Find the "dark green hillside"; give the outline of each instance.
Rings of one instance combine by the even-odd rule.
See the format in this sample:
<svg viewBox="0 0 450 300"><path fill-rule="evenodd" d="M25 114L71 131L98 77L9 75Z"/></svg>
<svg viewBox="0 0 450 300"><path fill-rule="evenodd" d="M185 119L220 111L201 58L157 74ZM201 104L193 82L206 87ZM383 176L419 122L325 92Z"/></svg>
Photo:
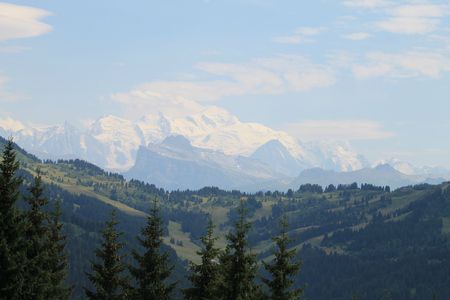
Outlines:
<svg viewBox="0 0 450 300"><path fill-rule="evenodd" d="M360 295L362 299L381 299L385 293L390 293L393 299L432 299L433 292L447 300L450 294L450 246L448 232L448 218L450 214L450 190L447 185L435 187L428 187L421 192L411 189L404 189L398 193L411 193L410 198L419 193L423 194L420 198L397 211L375 215L373 220L366 226L357 230L343 229L327 235L321 242L320 246L325 248L341 249L328 256L322 251L308 247L304 248L301 255L305 263L300 282L309 282L311 288L306 291L310 295L314 295L313 299L349 299L353 293ZM327 289L320 289L321 284L327 285ZM397 198L393 198L394 204Z"/></svg>
<svg viewBox="0 0 450 300"><path fill-rule="evenodd" d="M132 248L137 246L135 236L144 222L144 218L153 198L157 197L161 201L166 235L164 244L174 250L172 260L177 262L177 275L181 278L186 275L186 265L182 260L198 260L196 253L200 245L198 238L203 234L210 214L216 226L216 232L219 236L218 246L224 247L226 241L224 237L236 217L236 207L243 199L253 225L249 235L249 243L260 261L272 259L272 237L277 234L277 225L284 214L289 218L289 236L295 240L289 247L300 249L299 256L304 262L296 282L297 286L305 285L305 299L351 299L352 295L357 295L362 299L381 299L390 295L392 299L431 299L434 293L441 299L450 299L450 183L445 183L437 186L425 185L406 187L393 191L386 187L347 185L323 188L315 185L303 185L295 191L258 193L250 195L236 191L223 191L217 188L205 188L198 191L180 191L168 192L151 185L136 181L126 181L121 175L108 173L93 165L79 160L43 163L21 151L23 176L27 178L34 173L37 167L41 168L47 192L51 199L62 198L65 229L69 236L70 266L70 282L78 287L86 284L85 272L100 237L99 233L113 206L119 210L120 230L124 231L127 247Z"/></svg>
<svg viewBox="0 0 450 300"><path fill-rule="evenodd" d="M74 288L73 299L84 299L84 292L82 288L90 285L84 273L90 269L90 262L94 257L94 250L100 242L100 232L104 225L105 221L109 219L112 206L118 208L119 230L124 232L125 247L124 252L128 252L132 249L139 249L136 237L145 223L145 211L140 211L133 209L100 194L92 193L80 185L64 183L64 179L56 180L49 175L62 169L66 170L68 174L72 172L80 177L98 176L99 180L106 178L121 178L120 176L106 173L94 165L81 161L77 161L53 163L44 163L17 147L18 157L21 162L22 168L20 174L24 179L24 185L22 189L22 194L27 194L26 188L31 182L37 168L40 168L45 182L45 194L51 201L49 209L53 209L54 199L61 199L62 219L65 233L68 237L67 246L69 257L69 272L68 281ZM165 247L171 254L171 259L176 266L175 279L184 285L185 263L178 259L175 252L169 247ZM148 203L156 194L148 192ZM4 147L5 139L0 139L0 149ZM25 204L19 203L21 207L25 208ZM166 214L166 225L168 222Z"/></svg>

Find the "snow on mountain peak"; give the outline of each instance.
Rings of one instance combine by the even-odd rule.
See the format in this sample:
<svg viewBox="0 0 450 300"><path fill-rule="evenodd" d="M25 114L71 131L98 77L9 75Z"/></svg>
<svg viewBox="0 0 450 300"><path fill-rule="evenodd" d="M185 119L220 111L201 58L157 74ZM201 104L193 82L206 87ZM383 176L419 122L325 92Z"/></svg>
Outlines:
<svg viewBox="0 0 450 300"><path fill-rule="evenodd" d="M136 124L142 132L144 136L145 143L146 145L150 143L154 144L159 142L163 140L163 139L171 134L171 123L167 117L161 113L156 114L149 114L140 118Z"/></svg>
<svg viewBox="0 0 450 300"><path fill-rule="evenodd" d="M201 112L200 113L202 119L205 123L209 123L212 126L229 126L235 124L239 122L238 118L230 113L226 110L222 108L215 106L210 106L205 109Z"/></svg>
<svg viewBox="0 0 450 300"><path fill-rule="evenodd" d="M113 131L119 129L123 126L133 126L133 122L130 121L126 119L120 118L112 115L109 115L102 117L93 122L90 127L90 131L94 134L96 134L100 133L104 131Z"/></svg>
<svg viewBox="0 0 450 300"><path fill-rule="evenodd" d="M412 164L399 160L401 159L394 158L390 158L392 159L384 159L376 161L373 165L376 166L380 165L387 164L391 166L398 171L404 174L409 175L413 175L417 174L416 166L415 168Z"/></svg>
<svg viewBox="0 0 450 300"><path fill-rule="evenodd" d="M364 158L353 150L348 142L338 141L312 141L304 144L311 156L310 158L314 166L320 166L321 168L342 171L352 171L361 169L369 165Z"/></svg>
<svg viewBox="0 0 450 300"><path fill-rule="evenodd" d="M294 156L299 157L304 156L304 151L293 138L284 132L278 131L257 123L244 123L226 110L215 106L210 106L195 114L181 117L170 117L160 114L148 115L140 119L137 123L144 135L146 144L161 142L166 137L170 135L181 135L189 139L193 146L220 151L230 155L239 155L250 156L258 147L271 140L279 140Z"/></svg>
<svg viewBox="0 0 450 300"><path fill-rule="evenodd" d="M125 170L133 166L138 148L143 145L145 140L141 129L133 122L129 120L110 115L101 118L94 122L92 124L88 130L87 134L89 138L84 138L84 143L85 147L89 148L87 140L91 141L94 147L100 148L104 153L106 161L101 165L106 168L116 170Z"/></svg>
<svg viewBox="0 0 450 300"><path fill-rule="evenodd" d="M174 147L178 149L187 150L191 150L192 147L190 141L186 138L184 136L178 135L171 135L164 139L164 140L162 143L163 145L171 147Z"/></svg>
<svg viewBox="0 0 450 300"><path fill-rule="evenodd" d="M433 177L436 176L441 176L445 178L449 178L450 174L450 170L443 167L435 166L434 167L430 166L426 166L418 167L410 163L401 160L397 158L391 158L389 159L382 159L377 161L372 165L376 166L382 164L388 164L398 171L404 174L409 175L425 175Z"/></svg>
<svg viewBox="0 0 450 300"><path fill-rule="evenodd" d="M6 132L15 132L20 131L26 129L26 126L22 123L19 121L14 120L8 117L9 118L1 119L0 120L0 128L4 130Z"/></svg>
<svg viewBox="0 0 450 300"><path fill-rule="evenodd" d="M258 123L243 122L223 108L210 106L188 116L168 116L161 113L150 114L142 117L136 121L126 119L111 115L104 116L91 123L85 131L81 132L68 123L61 126L31 129L31 135L27 136L22 132L29 129L20 123L10 120L1 122L7 128L11 128L16 132L21 132L19 140L25 147L36 154L45 153L46 157L56 158L69 156L82 158L97 164L107 169L122 171L129 169L134 165L139 147L161 143L169 136L182 136L194 147L212 150L235 156L250 156L263 145L271 141L277 141L287 151L286 155L281 155L279 159L287 159L289 165L295 162L295 168L313 167L318 166L338 170L353 170L363 167L362 159L346 146L326 143L302 144L285 132L278 131ZM297 174L294 168L285 168L290 170L290 174ZM270 163L277 165L276 160ZM291 158L287 158L287 152Z"/></svg>

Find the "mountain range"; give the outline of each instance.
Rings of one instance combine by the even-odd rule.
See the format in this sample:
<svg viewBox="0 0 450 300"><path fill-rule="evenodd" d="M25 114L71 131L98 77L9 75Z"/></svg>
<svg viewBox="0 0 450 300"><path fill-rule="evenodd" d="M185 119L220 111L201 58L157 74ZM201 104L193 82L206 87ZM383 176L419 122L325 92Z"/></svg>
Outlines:
<svg viewBox="0 0 450 300"><path fill-rule="evenodd" d="M183 117L169 117L160 113L145 116L136 121L132 121L111 115L100 118L92 122L84 130L80 130L66 122L62 125L52 126L32 126L9 118L0 120L0 134L4 136L13 136L17 142L29 151L44 158L76 157L88 160L110 170L125 171L131 168L134 164L139 147L162 142L167 137L173 135L180 135L185 137L196 147L220 151L227 155L235 155L250 156L260 147L271 141L277 141L297 161L296 165L302 168L309 167L321 167L343 171L354 170L363 167L365 162L344 143L301 143L283 131L278 131L257 123L242 122L226 110L216 107L209 107L194 115Z"/></svg>
<svg viewBox="0 0 450 300"><path fill-rule="evenodd" d="M429 177L426 175L407 175L397 170L389 164L381 164L372 168L364 168L359 170L347 172L338 172L330 170L324 170L319 168L315 168L302 171L299 176L292 181L289 185L290 188L298 188L300 185L309 183L324 186L331 184L337 185L340 184L350 184L355 182L361 184L368 183L379 186L389 186L395 188L421 183L438 184L447 180L447 178L441 177Z"/></svg>
<svg viewBox="0 0 450 300"><path fill-rule="evenodd" d="M205 186L222 186L230 189L235 188L249 186L257 182L261 182L270 180L274 180L282 175L274 172L270 167L258 160L239 155L227 155L219 151L200 148L192 146L189 140L182 136L169 136L161 144L151 144L147 147L140 147L137 155L136 164L129 171L125 173L126 177L140 180L164 187L166 189L199 189Z"/></svg>
<svg viewBox="0 0 450 300"><path fill-rule="evenodd" d="M0 135L5 137L12 136L19 145L33 154L43 159L78 158L86 160L108 170L122 173L129 177L151 182L168 189L185 189L213 185L228 189L238 188L245 190L252 190L269 185L277 189L283 189L304 181L306 170L315 169L306 173L308 179L314 179L309 175L319 168L324 171L323 180L316 180L309 183L328 183L347 183L348 178L355 178L359 182L368 182L372 183L385 182L394 186L420 182L428 178L448 178L449 170L433 168L416 168L409 164L396 160L380 161L376 164L390 164L397 173L385 178L397 178L397 180L369 182L379 175L366 175L371 171L378 173L363 156L353 151L348 143L332 141L300 142L285 132L275 130L261 124L243 122L222 108L208 107L199 113L183 117L170 117L161 113L147 115L134 121L110 115L102 117L92 122L82 130L66 122L62 125L48 126L34 126L9 118L0 120Z"/></svg>

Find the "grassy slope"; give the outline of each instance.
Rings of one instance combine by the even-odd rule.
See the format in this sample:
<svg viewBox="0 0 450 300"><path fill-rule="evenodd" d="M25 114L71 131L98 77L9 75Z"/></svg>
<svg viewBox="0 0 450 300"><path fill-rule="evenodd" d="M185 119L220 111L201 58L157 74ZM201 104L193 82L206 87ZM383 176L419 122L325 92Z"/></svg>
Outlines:
<svg viewBox="0 0 450 300"><path fill-rule="evenodd" d="M28 161L26 168L31 172L37 168L41 168L45 182L56 184L63 189L76 194L82 194L93 197L116 208L125 213L134 216L145 216L145 212L124 203L139 203L138 200L121 197L116 201L107 196L109 192L114 189L120 190L124 188L124 180L105 175L89 175L86 171L73 169L67 164L44 164ZM211 215L216 227L216 233L219 237L219 246L225 246L225 235L229 231L228 216L229 211L235 207L239 199L228 196L226 197L203 197L201 203L191 203L188 209L202 211ZM179 223L172 221L169 227L169 237L165 238L165 243L173 248L182 259L195 260L198 247L191 239L189 233L183 232ZM350 201L343 205L338 204L340 198L338 192L320 195L316 194L296 194L295 201L309 201L313 199L320 202L324 196L328 202L337 205L329 211L337 212L351 209L357 206L357 201L367 194L361 190L352 194ZM404 208L426 195L429 191L422 191L410 190L402 194L391 193L392 200L390 204L379 209L376 211L386 216ZM256 210L250 220L254 221L271 216L272 205L282 202L292 201L286 197L272 198L262 197L257 199L262 202L262 208ZM273 244L271 240L266 239L253 246L254 252L264 252L270 250ZM294 246L298 248L307 243L320 247L324 234L319 234ZM90 181L109 186L101 192L85 184ZM375 206L381 201L381 197L387 193L378 193L373 199L369 200L370 206ZM291 235L297 235L308 229L309 226L292 228ZM304 212L300 210L294 210L289 212L292 218L300 217ZM444 220L443 232L450 232L449 218ZM183 242L183 246L174 245L169 242L170 237ZM362 222L350 228L359 229L366 226L368 222ZM398 221L408 213L401 216L393 216L386 221ZM345 252L340 248L325 248L323 250L330 251ZM132 193L139 194L145 193L137 188L132 188ZM176 206L178 204L168 204L163 201L163 205ZM334 231L328 231L327 235L332 235ZM369 221L372 215L367 215ZM223 201L213 201L217 199Z"/></svg>
<svg viewBox="0 0 450 300"><path fill-rule="evenodd" d="M310 233L307 238L297 242L292 246L298 249L305 244L310 244L324 250L328 253L348 254L346 247L341 245L322 245L325 235L330 236L345 229L358 230L364 228L371 222L374 215L380 213L384 218L384 222L400 222L409 216L413 211L411 204L420 201L435 191L448 189L450 184L444 184L432 188L421 189L405 188L391 193L362 191L358 190L352 191L344 198L341 192L323 193L325 194L296 193L293 199L279 195L275 197L256 196L257 200L262 203L262 207L256 210L251 218L254 223L272 217L272 208L281 203L288 205L293 202L299 203L298 208L289 209L288 214L292 222L305 219L318 213L329 213L344 217L353 214L364 217L348 226L327 229L312 235L310 230L320 228L327 220L318 225L309 223L292 226L290 234L295 237L301 237ZM169 202L161 194L150 192L147 188L137 185L133 185L119 177L86 168L76 168L71 163L44 164L23 152L19 152L19 156L25 170L34 173L37 168L41 169L44 180L48 183L54 184L71 193L87 195L103 203L114 206L122 212L131 216L141 217L145 215L146 208L153 197L159 197L165 209L180 209L188 211L198 211L210 214L216 226L216 233L219 237L219 245L223 247L225 243L225 236L231 227L228 218L229 211L236 207L241 197L227 193L223 195L185 195L182 201ZM165 238L165 243L174 249L179 257L188 260L197 261L198 240L194 240L189 232L183 232L181 223L175 220L170 220L168 228L169 236ZM272 258L270 251L274 245L269 237L265 237L252 244L253 251L260 253L263 260ZM450 236L450 214L444 212L439 216L442 220L442 231L444 235ZM277 232L273 226L263 228L271 233ZM182 243L176 244L170 242L171 238ZM361 203L366 197L367 203L362 207ZM383 197L389 197L391 201L384 201ZM77 232L78 228L73 228L73 232ZM192 201L196 199L201 201Z"/></svg>

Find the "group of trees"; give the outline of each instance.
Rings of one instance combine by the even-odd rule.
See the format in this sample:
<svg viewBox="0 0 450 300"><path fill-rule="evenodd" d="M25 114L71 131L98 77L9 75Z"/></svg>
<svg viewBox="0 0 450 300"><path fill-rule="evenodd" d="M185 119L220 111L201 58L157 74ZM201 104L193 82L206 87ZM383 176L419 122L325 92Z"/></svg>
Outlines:
<svg viewBox="0 0 450 300"><path fill-rule="evenodd" d="M16 156L14 144L10 139L5 146L0 161L0 299L70 299L72 288L66 282L68 265L65 250L65 238L62 231L60 202L56 200L53 210L44 194L43 184L39 169L31 182L25 182L18 174L20 166ZM290 240L287 234L287 223L285 218L281 223L281 234L273 240L277 246L272 262L262 262L268 276L260 279L268 287L263 291L258 282L258 271L259 267L255 254L251 252L247 239L251 225L247 220L247 206L241 202L232 228L226 238L228 243L224 251L216 247L213 222L209 220L206 232L200 239L202 247L198 254L202 261L198 264L191 263L189 279L191 286L183 291L185 299L197 300L204 299L240 300L249 299L298 299L303 290L293 288L293 276L299 271L300 263L293 261L297 251L288 249ZM125 263L124 244L121 240L122 233L117 231L118 220L114 209L102 232L102 241L95 253L96 259L91 264L91 271L86 274L92 285L84 289L88 299L139 299L162 300L173 298L177 283L169 280L173 270L168 253L163 250L163 223L156 199L145 224L138 239L141 249L131 251L132 264Z"/></svg>
<svg viewBox="0 0 450 300"><path fill-rule="evenodd" d="M202 261L198 264L191 263L189 279L191 286L183 291L185 299L197 300L204 299L221 299L225 300L248 299L298 299L303 290L293 288L293 276L299 271L300 263L292 261L296 254L296 250L289 250L288 246L291 241L287 234L287 222L285 218L281 223L281 234L274 239L277 246L273 261L269 263L262 263L269 274L268 278L261 279L267 285L268 295L264 292L256 282L258 269L256 255L251 253L247 240L247 236L251 226L246 220L246 210L242 202L238 210L238 217L233 228L226 237L228 244L224 252L215 245L217 239L214 235L214 225L210 219L205 233L200 239L203 247L197 253ZM144 249L144 253L131 252L136 264L127 267L124 263L124 257L120 252L124 245L119 241L120 234L115 229L117 223L114 211L103 232L103 238L102 247L96 250L97 261L92 263L92 273L88 274L95 290L85 289L89 299L125 299L129 298L146 299L169 299L177 283L169 283L168 279L173 268L169 263L168 254L162 251L163 235L162 220L159 213L158 204L155 202L139 239L141 245ZM133 278L128 278L126 274L126 268Z"/></svg>
<svg viewBox="0 0 450 300"><path fill-rule="evenodd" d="M165 223L169 219L181 223L183 231L188 232L193 240L200 240L199 263L190 265L189 275L175 262L173 251L161 242L166 223L162 224L157 202L146 219L118 212L109 221L109 206L93 196L75 195L55 185L45 184L45 192L43 197L43 183L38 173L20 170L14 153L21 157L25 154L18 149L15 151L11 142L4 149L0 158L0 299L66 299L88 297L92 299L299 299L303 282L308 286L303 297L312 299L432 299L434 292L447 299L450 294L448 229L449 230L450 190L447 183L439 186L420 185L402 188L387 194L388 189L364 184L360 189L338 190L339 187L330 186L335 193L333 199L309 192L304 196L295 192L294 197L286 201L273 194L272 213L254 221L250 230L251 212L265 201L263 194L248 195L248 200L228 216L230 221L222 226L230 226L226 249L217 246L214 227L207 214L201 213L201 210L172 207L172 201L189 202L197 198L195 191L170 193L170 200L163 204L171 209L163 210ZM138 210L148 207L148 196L169 199L166 192L151 185L129 181L130 200L140 198ZM277 224L281 218L280 234L274 240L275 252L258 252L258 258L267 258L258 264L248 245L261 244L277 234ZM299 254L291 249L284 215L290 215L290 228L305 228L301 231L291 230L297 244L305 244ZM66 285L67 262L65 253L65 238L61 231L58 202L52 199L61 199L68 254L70 255L68 280L73 287ZM206 187L202 193L224 194L228 205L244 197L237 192L226 192ZM307 240L323 236L320 247L314 247ZM174 278L187 278L191 283L187 289L183 279L176 286ZM52 174L47 166L43 167L43 180ZM301 274L295 275L299 270L300 259L303 259ZM133 237L143 228L139 241ZM343 249L342 253L330 249ZM178 269L172 269L171 261Z"/></svg>
<svg viewBox="0 0 450 300"><path fill-rule="evenodd" d="M0 164L0 299L68 299L71 289L64 284L67 271L67 258L64 252L65 244L65 238L61 231L62 227L60 220L60 208L58 202L52 212L47 212L48 201L43 195L42 180L38 171L34 181L27 187L28 191L24 198L26 205L26 210L19 210L18 206L21 196L20 190L23 183L22 178L18 176L19 164L17 160L13 142L9 140L4 149Z"/></svg>
<svg viewBox="0 0 450 300"><path fill-rule="evenodd" d="M238 216L233 228L226 237L228 243L224 251L217 247L215 243L217 239L214 235L214 224L209 220L206 232L200 239L202 246L197 253L202 261L198 264L191 263L189 279L191 286L183 291L184 299L195 300L213 299L232 300L269 299L284 300L299 299L302 293L302 289L294 289L293 284L293 276L300 270L300 262L294 261L297 251L288 248L291 241L287 233L287 221L284 217L280 223L281 233L274 240L276 247L273 260L269 262L262 262L268 276L260 280L268 287L263 291L257 281L258 266L256 255L251 252L246 238L252 225L246 219L246 209L242 201L238 211ZM157 202L155 201L139 238L139 242L144 250L142 255L136 251L131 251L135 263L129 266L124 263L124 256L121 252L123 245L120 241L120 235L115 228L117 224L116 215L113 209L111 218L106 224L103 234L102 245L96 252L96 261L92 263L92 271L88 276L94 288L85 290L89 299L142 299L159 300L170 299L176 286L176 282L169 282L169 278L173 268L170 264L167 252L162 251L163 235L162 221Z"/></svg>

